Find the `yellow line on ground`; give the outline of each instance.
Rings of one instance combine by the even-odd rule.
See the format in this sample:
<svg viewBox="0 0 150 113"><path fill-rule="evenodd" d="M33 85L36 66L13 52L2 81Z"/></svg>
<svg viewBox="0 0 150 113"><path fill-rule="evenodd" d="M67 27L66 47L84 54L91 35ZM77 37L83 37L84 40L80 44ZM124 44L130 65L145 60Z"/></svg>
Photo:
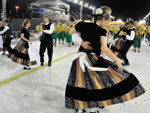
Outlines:
<svg viewBox="0 0 150 113"><path fill-rule="evenodd" d="M0 86L2 86L11 82L15 80L30 74L34 72L39 71L39 70L44 68L47 67L48 64L43 65L45 66L38 66L34 68L31 69L31 70L18 74L11 77L5 80L1 81L0 82ZM76 53L77 52L74 52L70 53L66 55L56 59L52 61L52 65L53 64L66 58Z"/></svg>

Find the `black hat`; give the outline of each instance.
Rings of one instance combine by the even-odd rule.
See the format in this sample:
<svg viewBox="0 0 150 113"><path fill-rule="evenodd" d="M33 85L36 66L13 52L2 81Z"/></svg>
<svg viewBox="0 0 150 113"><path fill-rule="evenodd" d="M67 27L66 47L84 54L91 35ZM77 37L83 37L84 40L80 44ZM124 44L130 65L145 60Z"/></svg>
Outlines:
<svg viewBox="0 0 150 113"><path fill-rule="evenodd" d="M126 22L126 26L128 24L134 24L134 19L131 18L127 18Z"/></svg>

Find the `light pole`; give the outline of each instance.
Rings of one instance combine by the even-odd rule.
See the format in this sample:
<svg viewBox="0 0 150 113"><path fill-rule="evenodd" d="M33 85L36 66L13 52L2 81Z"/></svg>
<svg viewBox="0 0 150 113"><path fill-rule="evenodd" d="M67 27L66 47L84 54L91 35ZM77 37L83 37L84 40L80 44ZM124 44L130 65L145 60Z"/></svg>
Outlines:
<svg viewBox="0 0 150 113"><path fill-rule="evenodd" d="M16 11L16 15L18 12L20 7L19 6L15 6Z"/></svg>
<svg viewBox="0 0 150 113"><path fill-rule="evenodd" d="M7 0L2 0L2 7L1 18L3 22L6 18L6 8Z"/></svg>
<svg viewBox="0 0 150 113"><path fill-rule="evenodd" d="M80 20L82 20L83 7L83 1L80 1Z"/></svg>
<svg viewBox="0 0 150 113"><path fill-rule="evenodd" d="M83 7L85 7L93 11L94 12L96 8L92 6L89 7L89 4L87 3L86 2L84 6L83 4L83 0L78 1L80 0L67 0L75 4L81 5L80 6L80 19L82 19L83 11Z"/></svg>
<svg viewBox="0 0 150 113"><path fill-rule="evenodd" d="M57 13L57 24L61 23L60 22L60 19L58 11L57 11L56 15ZM59 1L61 0L56 0L56 8L59 9Z"/></svg>

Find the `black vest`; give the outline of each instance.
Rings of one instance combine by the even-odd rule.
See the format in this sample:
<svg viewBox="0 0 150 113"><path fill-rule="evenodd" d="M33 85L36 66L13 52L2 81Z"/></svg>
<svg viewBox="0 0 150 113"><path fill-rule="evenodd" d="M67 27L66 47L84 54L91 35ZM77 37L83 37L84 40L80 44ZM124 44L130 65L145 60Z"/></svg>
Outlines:
<svg viewBox="0 0 150 113"><path fill-rule="evenodd" d="M2 26L1 28L0 26L0 31L4 30L4 26Z"/></svg>
<svg viewBox="0 0 150 113"><path fill-rule="evenodd" d="M51 35L52 34L43 33L44 38L42 39L45 40L52 40L53 39ZM43 24L42 27L44 30L50 30L51 24L50 22L48 25Z"/></svg>
<svg viewBox="0 0 150 113"><path fill-rule="evenodd" d="M7 25L9 28L5 33L6 36L9 37L13 37L12 29L10 25L9 24Z"/></svg>
<svg viewBox="0 0 150 113"><path fill-rule="evenodd" d="M0 26L0 31L3 31L4 30L4 26L2 26L1 28ZM2 35L4 35L3 33Z"/></svg>

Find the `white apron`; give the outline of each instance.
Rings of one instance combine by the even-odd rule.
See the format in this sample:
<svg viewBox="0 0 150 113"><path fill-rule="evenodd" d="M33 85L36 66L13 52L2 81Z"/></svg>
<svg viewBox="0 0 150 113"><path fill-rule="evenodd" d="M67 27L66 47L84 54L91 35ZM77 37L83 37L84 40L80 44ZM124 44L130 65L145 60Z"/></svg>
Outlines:
<svg viewBox="0 0 150 113"><path fill-rule="evenodd" d="M31 43L27 43L29 44L28 52L30 61L32 62L37 60L35 50L33 47Z"/></svg>
<svg viewBox="0 0 150 113"><path fill-rule="evenodd" d="M0 48L3 48L3 40L1 34L0 37Z"/></svg>

